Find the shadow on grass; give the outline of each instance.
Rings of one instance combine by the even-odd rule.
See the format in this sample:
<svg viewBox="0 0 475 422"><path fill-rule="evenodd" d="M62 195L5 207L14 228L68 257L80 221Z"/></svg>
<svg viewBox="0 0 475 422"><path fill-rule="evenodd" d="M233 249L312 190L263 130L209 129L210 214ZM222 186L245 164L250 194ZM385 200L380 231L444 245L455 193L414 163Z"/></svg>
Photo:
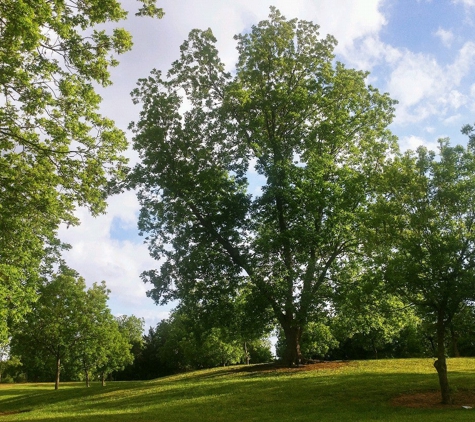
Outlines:
<svg viewBox="0 0 475 422"><path fill-rule="evenodd" d="M426 416L444 415L455 410L418 410L393 407L389 403L396 395L438 389L436 374L393 373L387 374L361 373L357 372L341 373L310 371L302 373L297 377L277 371L271 378L268 371L238 371L230 369L199 372L190 375L144 382L111 383L103 388L96 384L89 388L76 386L57 391L42 390L35 393L35 388L19 389L16 396L8 397L15 393L15 387L0 391L0 405L2 411L16 411L24 409L33 409L35 421L83 421L98 420L106 422L113 421L266 421L276 421L397 420L425 420ZM452 372L450 376L453 385L463 382L463 387L475 389L475 381L465 373ZM27 415L16 414L14 420L30 420ZM465 420L466 415L473 418L474 413L468 412L453 420ZM43 412L48 412L48 416L43 417ZM2 420L10 419L6 415Z"/></svg>

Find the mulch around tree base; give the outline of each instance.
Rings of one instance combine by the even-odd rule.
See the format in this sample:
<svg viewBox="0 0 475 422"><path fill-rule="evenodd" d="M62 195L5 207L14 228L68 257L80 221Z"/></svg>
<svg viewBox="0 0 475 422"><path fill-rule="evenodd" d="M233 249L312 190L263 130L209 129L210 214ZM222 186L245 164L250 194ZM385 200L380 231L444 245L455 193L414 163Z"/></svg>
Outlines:
<svg viewBox="0 0 475 422"><path fill-rule="evenodd" d="M298 371L313 371L333 369L337 369L348 365L350 361L321 361L319 362L314 362L303 364L298 366L290 367L277 363L261 364L246 366L240 368L239 372L266 372L270 371L275 372L285 372L290 373Z"/></svg>
<svg viewBox="0 0 475 422"><path fill-rule="evenodd" d="M452 394L452 397L455 403L448 405L441 404L441 396L440 391L431 391L429 392L414 393L401 395L393 399L390 403L394 406L398 406L410 408L423 408L432 409L436 408L441 409L447 409L454 408L459 409L463 406L469 406L473 408L468 410L475 410L475 391L458 391Z"/></svg>

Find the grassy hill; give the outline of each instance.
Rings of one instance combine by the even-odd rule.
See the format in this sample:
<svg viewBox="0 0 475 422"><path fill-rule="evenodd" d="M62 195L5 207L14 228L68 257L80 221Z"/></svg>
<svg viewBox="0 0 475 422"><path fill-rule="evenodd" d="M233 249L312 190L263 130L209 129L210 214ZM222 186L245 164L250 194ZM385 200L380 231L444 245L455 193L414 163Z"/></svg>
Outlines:
<svg viewBox="0 0 475 422"><path fill-rule="evenodd" d="M475 417L475 359L458 358L449 360L449 379L454 390L456 402L453 406L442 408L433 405L439 401L437 376L430 359L385 360L311 365L304 368L294 369L277 368L269 366L239 366L200 371L144 382L111 382L105 388L95 383L89 389L78 383L65 383L55 392L52 384L0 384L0 421L98 421L102 422L141 421L227 421L313 421L473 421ZM474 409L464 410L461 405L471 405Z"/></svg>

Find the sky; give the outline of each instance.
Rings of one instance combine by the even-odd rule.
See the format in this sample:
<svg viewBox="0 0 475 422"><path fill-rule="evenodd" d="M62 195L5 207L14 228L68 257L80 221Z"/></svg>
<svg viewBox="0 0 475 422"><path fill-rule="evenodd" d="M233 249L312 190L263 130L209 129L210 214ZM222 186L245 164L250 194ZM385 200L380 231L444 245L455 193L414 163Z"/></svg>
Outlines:
<svg viewBox="0 0 475 422"><path fill-rule="evenodd" d="M117 25L127 29L133 36L134 48L119 57L120 65L112 70L112 86L98 90L103 99L101 113L115 120L118 127L125 131L131 143L133 135L126 129L131 121L137 121L140 107L132 104L130 94L139 78L147 77L153 67L166 72L179 56L179 47L193 28L211 29L218 40L217 46L228 71L232 71L237 58L234 34L250 31L251 26L268 17L270 5L276 6L288 20L294 17L319 24L321 36L330 34L337 38L336 58L348 67L369 71L368 83L397 100L396 117L390 128L398 138L401 149L416 149L420 144L436 150L438 138L450 137L452 144L467 143L460 130L463 125L475 123L475 0L168 0L157 0L157 5L165 10L164 19L138 18L134 16L139 4L133 0L122 0L123 7L130 12L128 20ZM168 316L174 305L158 306L145 294L152 286L142 283L140 273L159 266L149 255L147 248L137 231L137 219L140 207L133 192L129 191L109 198L107 214L94 218L83 209L76 210L82 224L77 227L61 227L59 236L73 247L64 256L66 262L86 279L87 285L104 280L111 291L109 305L115 315L133 315L144 318L146 330ZM126 153L132 165L138 160L137 154L130 148Z"/></svg>

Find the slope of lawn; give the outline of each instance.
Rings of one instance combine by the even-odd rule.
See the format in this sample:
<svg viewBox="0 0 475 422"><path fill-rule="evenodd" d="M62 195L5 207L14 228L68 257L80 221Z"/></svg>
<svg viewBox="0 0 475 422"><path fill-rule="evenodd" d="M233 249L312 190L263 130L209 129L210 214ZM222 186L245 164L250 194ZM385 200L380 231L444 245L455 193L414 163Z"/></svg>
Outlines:
<svg viewBox="0 0 475 422"><path fill-rule="evenodd" d="M394 405L391 400L402 395L413 395L438 390L437 378L431 359L408 359L402 360L358 361L337 365L313 365L310 370L292 370L261 367L231 367L200 371L143 382L111 382L105 387L95 384L88 388L78 383L63 383L58 391L53 391L53 384L0 384L0 421L99 421L103 422L122 421L227 421L372 421L475 421L475 403L460 402L449 408L408 408ZM456 395L475 391L475 359L458 358L449 360L449 379ZM464 410L461 405L472 405L474 409Z"/></svg>

